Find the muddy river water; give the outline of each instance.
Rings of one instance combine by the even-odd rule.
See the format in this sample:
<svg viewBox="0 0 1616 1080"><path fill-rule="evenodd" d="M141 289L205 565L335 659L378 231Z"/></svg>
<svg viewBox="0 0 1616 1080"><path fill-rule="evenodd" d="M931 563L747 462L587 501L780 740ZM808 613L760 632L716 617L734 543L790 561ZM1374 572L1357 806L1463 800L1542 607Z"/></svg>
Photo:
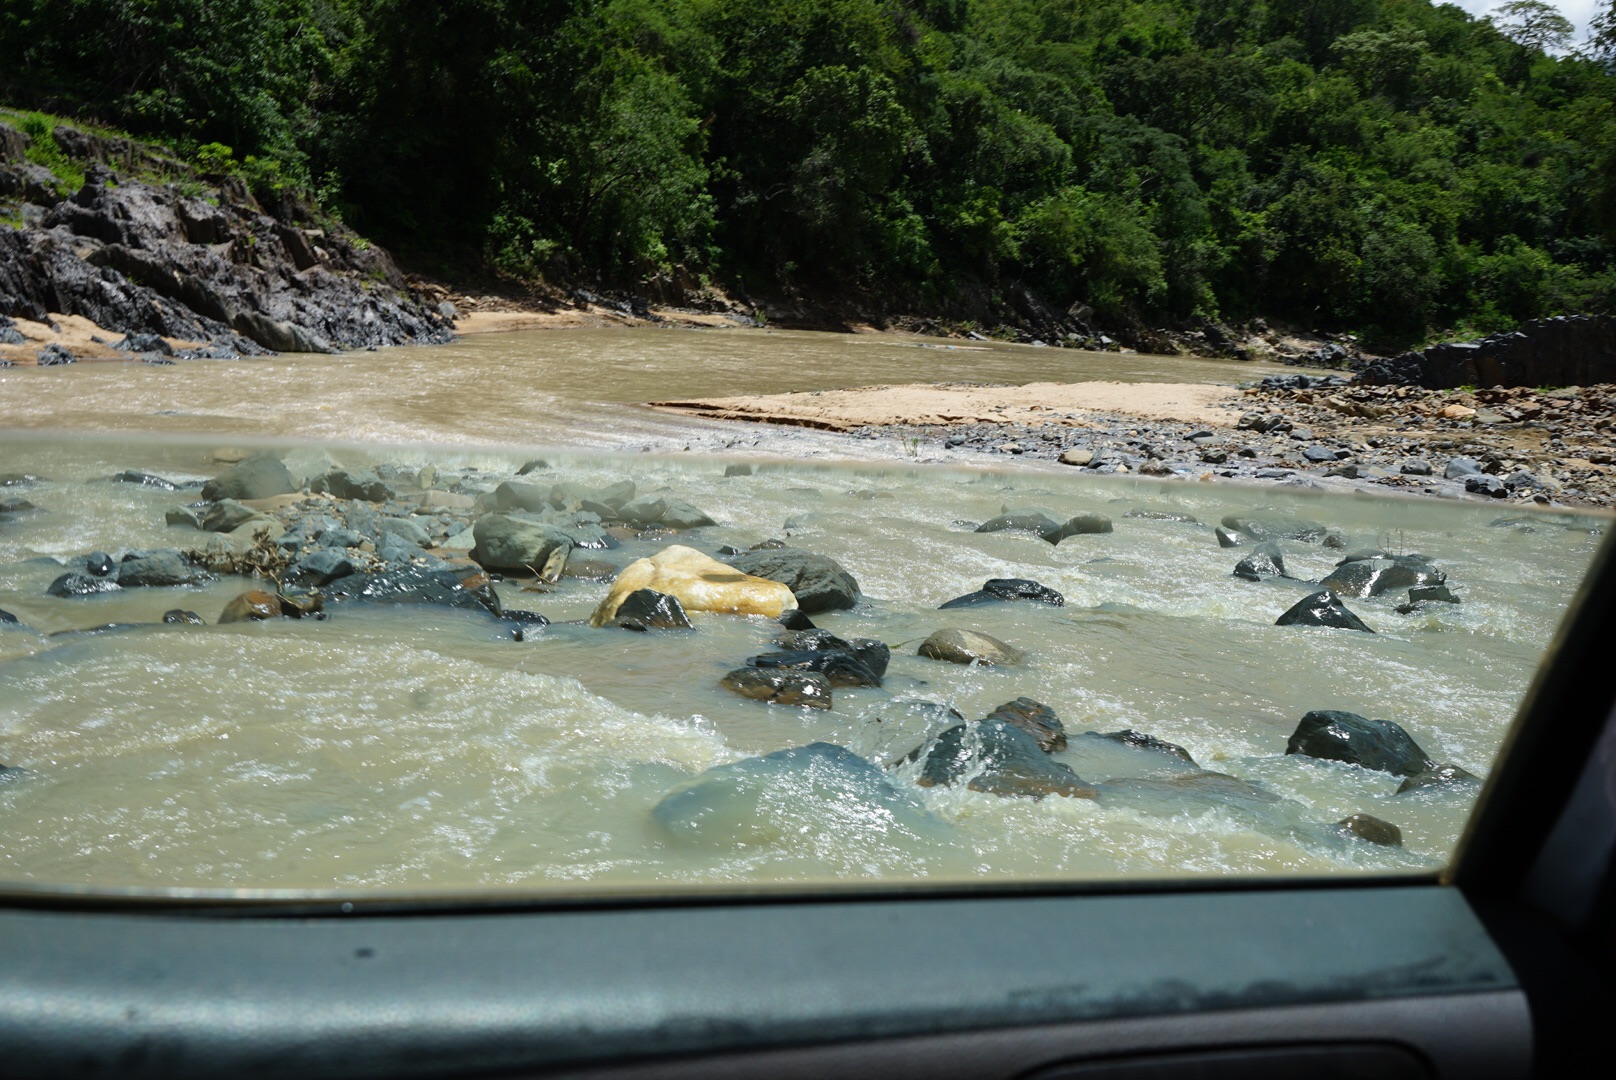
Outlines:
<svg viewBox="0 0 1616 1080"><path fill-rule="evenodd" d="M1309 710L1340 709L1401 724L1432 758L1486 776L1534 671L1602 538L1603 520L1558 515L1507 524L1487 505L1351 498L1066 473L775 459L752 475L725 475L731 459L692 453L612 453L555 446L745 450L744 432L640 412L625 403L650 397L949 378L1013 381L1072 377L1073 357L1048 350L959 351L866 339L653 332L498 336L439 349L260 362L0 373L0 473L36 477L0 491L34 506L0 515L0 607L19 620L0 629L0 797L0 880L27 886L566 891L813 881L1027 879L1431 869L1448 859L1477 790L1472 785L1398 793L1401 776L1285 753L1287 738ZM710 554L775 538L836 559L859 581L862 602L812 619L841 638L877 638L893 650L883 686L838 688L826 712L745 700L719 685L726 672L769 650L781 627L762 617L693 613L694 630L641 633L584 623L609 586L601 580L499 581L501 601L552 620L514 640L508 620L428 605L334 605L327 618L211 625L248 579L61 599L45 590L89 553L196 547L201 534L164 516L198 494L108 481L131 468L183 483L213 476L242 444L270 445L297 469L389 467L396 498L375 508L455 530L470 510L415 512L429 488L470 497L516 477L523 442L551 446L529 481L600 486L625 479L700 507L717 525L624 536L617 548L573 552L617 567L677 542ZM960 784L923 786L911 752L949 727L1023 695L1053 707L1069 737L1054 757L1099 791L1098 798L1009 798ZM1346 602L1375 632L1274 625L1351 548L1427 555L1462 601L1398 613L1404 591ZM1290 578L1246 581L1230 573L1247 549L1219 547L1213 525L1251 512L1322 522L1336 538L1279 541ZM960 666L917 655L918 642L944 626L981 631L1016 646L1025 662L1005 667ZM1037 507L1060 521L1086 511L1109 517L1114 530L1049 543L1030 533L972 531L1003 510ZM1063 606L1021 602L937 610L991 578L1030 578L1064 595ZM1187 363L1110 356L1104 377L1189 380ZM1341 836L1331 824L1361 812L1399 826L1401 848ZM1196 764L1084 734L1132 728L1183 747ZM797 457L836 456L838 443L802 435ZM210 626L161 625L172 608L195 610ZM290 435L332 443L321 450L252 440ZM820 742L853 752L764 758ZM95 437L28 434L26 427L102 432Z"/></svg>

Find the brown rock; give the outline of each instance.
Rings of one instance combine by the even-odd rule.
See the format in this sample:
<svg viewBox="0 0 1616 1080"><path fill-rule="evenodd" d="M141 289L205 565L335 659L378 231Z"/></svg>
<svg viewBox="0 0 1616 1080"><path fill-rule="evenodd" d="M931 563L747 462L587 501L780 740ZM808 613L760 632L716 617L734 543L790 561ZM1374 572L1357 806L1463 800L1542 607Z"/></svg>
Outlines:
<svg viewBox="0 0 1616 1080"><path fill-rule="evenodd" d="M221 624L249 621L257 621L276 618L283 614L280 599L274 594L260 590L253 590L241 594L226 605L218 621Z"/></svg>

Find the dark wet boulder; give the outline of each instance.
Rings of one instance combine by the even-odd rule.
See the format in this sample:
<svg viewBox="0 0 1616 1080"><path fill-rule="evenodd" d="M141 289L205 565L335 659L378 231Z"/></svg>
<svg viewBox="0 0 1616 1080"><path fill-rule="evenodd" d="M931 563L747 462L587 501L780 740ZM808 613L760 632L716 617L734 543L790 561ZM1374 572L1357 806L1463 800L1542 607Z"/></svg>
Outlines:
<svg viewBox="0 0 1616 1080"><path fill-rule="evenodd" d="M660 801L651 812L653 820L675 841L710 846L722 851L775 842L812 842L823 828L827 811L834 816L838 832L857 845L862 833L887 843L940 833L942 829L913 794L899 789L880 768L840 745L818 742L714 767Z"/></svg>
<svg viewBox="0 0 1616 1080"><path fill-rule="evenodd" d="M974 531L978 533L991 533L1005 531L1030 533L1055 543L1060 529L1060 524L1041 511L1033 510L1017 510L1006 512L992 518L976 527Z"/></svg>
<svg viewBox="0 0 1616 1080"><path fill-rule="evenodd" d="M918 782L923 786L951 786L965 779L968 789L1001 796L1039 798L1053 794L1082 798L1095 798L1098 789L1083 780L1067 766L1050 758L1041 748L1037 738L1004 719L992 718L968 724L956 725L942 732L926 747L916 750L916 755L925 754Z"/></svg>
<svg viewBox="0 0 1616 1080"><path fill-rule="evenodd" d="M13 614L0 608L0 626L14 626L21 625L20 620Z"/></svg>
<svg viewBox="0 0 1616 1080"><path fill-rule="evenodd" d="M824 676L833 687L880 687L883 678L849 648L824 648L820 649L788 650L754 656L746 661L747 666L768 670L784 670L804 672L816 672Z"/></svg>
<svg viewBox="0 0 1616 1080"><path fill-rule="evenodd" d="M339 548L317 548L301 556L290 566L289 579L305 585L320 587L340 578L346 577L360 571L362 565Z"/></svg>
<svg viewBox="0 0 1616 1080"><path fill-rule="evenodd" d="M569 537L556 526L519 519L501 514L488 514L478 519L473 529L474 546L470 553L471 558L486 569L508 572L527 572L546 580L556 580L573 545Z"/></svg>
<svg viewBox="0 0 1616 1080"><path fill-rule="evenodd" d="M511 624L511 640L518 642L527 641L528 634L550 624L550 619L539 613L518 609L505 609L500 616Z"/></svg>
<svg viewBox="0 0 1616 1080"><path fill-rule="evenodd" d="M1231 515L1224 516L1221 523L1225 528L1254 540L1295 540L1307 542L1321 542L1329 531L1323 524L1308 520L1280 515Z"/></svg>
<svg viewBox="0 0 1616 1080"><path fill-rule="evenodd" d="M1367 814L1356 813L1334 824L1331 830L1337 835L1345 839L1359 840L1382 846L1399 847L1403 844L1401 830L1395 825Z"/></svg>
<svg viewBox="0 0 1616 1080"><path fill-rule="evenodd" d="M323 530L320 534L317 542L320 547L336 550L357 547L367 539L364 535L356 530L340 526Z"/></svg>
<svg viewBox="0 0 1616 1080"><path fill-rule="evenodd" d="M282 617L282 608L280 599L276 594L261 590L253 590L243 593L231 600L223 610L217 622L221 625L240 622L263 621Z"/></svg>
<svg viewBox="0 0 1616 1080"><path fill-rule="evenodd" d="M1287 577L1283 554L1277 545L1271 542L1263 542L1255 547L1250 554L1241 559L1232 572L1232 576L1251 581L1257 581L1264 577Z"/></svg>
<svg viewBox="0 0 1616 1080"><path fill-rule="evenodd" d="M253 456L225 469L203 486L201 494L204 499L215 501L224 499L245 500L257 500L291 493L296 490L289 472L281 461L272 454L265 453Z"/></svg>
<svg viewBox="0 0 1616 1080"><path fill-rule="evenodd" d="M374 574L359 573L339 578L329 583L322 591L329 603L364 602L383 604L420 603L488 613L498 616L503 613L499 599L486 575L467 568L435 568L405 566L389 568Z"/></svg>
<svg viewBox="0 0 1616 1080"><path fill-rule="evenodd" d="M95 577L106 577L112 574L116 567L111 555L105 552L94 552L86 558L86 572Z"/></svg>
<svg viewBox="0 0 1616 1080"><path fill-rule="evenodd" d="M827 556L790 547L776 549L754 550L728 560L729 565L745 574L782 583L796 596L798 610L807 615L825 611L853 609L862 595L858 582L839 562Z"/></svg>
<svg viewBox="0 0 1616 1080"><path fill-rule="evenodd" d="M201 525L204 531L220 533L228 533L248 522L265 518L262 514L232 499L224 499L215 503L207 509L201 519Z"/></svg>
<svg viewBox="0 0 1616 1080"><path fill-rule="evenodd" d="M77 362L77 358L71 350L58 343L50 343L37 353L37 363L39 367L47 367L69 365Z"/></svg>
<svg viewBox="0 0 1616 1080"><path fill-rule="evenodd" d="M47 588L47 595L66 598L82 597L111 592L120 591L120 586L113 577L97 577L77 572L70 572L57 577Z"/></svg>
<svg viewBox="0 0 1616 1080"><path fill-rule="evenodd" d="M1101 514L1089 512L1075 515L1060 525L1053 536L1045 536L1053 543L1057 544L1071 537L1082 535L1089 535L1109 533L1113 532L1113 524L1110 518Z"/></svg>
<svg viewBox="0 0 1616 1080"><path fill-rule="evenodd" d="M879 640L863 638L843 639L823 629L812 628L802 631L792 631L781 636L775 643L784 651L829 652L846 652L854 656L879 679L884 677L890 661L890 648Z"/></svg>
<svg viewBox="0 0 1616 1080"><path fill-rule="evenodd" d="M494 493L494 505L497 510L503 512L514 510L520 510L537 513L550 508L550 498L552 489L518 481L510 481L499 484Z"/></svg>
<svg viewBox="0 0 1616 1080"><path fill-rule="evenodd" d="M165 625L205 625L205 620L196 612L183 609L172 609L164 613L162 620Z"/></svg>
<svg viewBox="0 0 1616 1080"><path fill-rule="evenodd" d="M955 598L940 605L939 610L1005 602L1030 601L1053 606L1064 606L1064 596L1055 590L1029 579L988 579L978 591Z"/></svg>
<svg viewBox="0 0 1616 1080"><path fill-rule="evenodd" d="M784 609L776 621L786 629L799 631L816 629L815 625L800 609L794 608Z"/></svg>
<svg viewBox="0 0 1616 1080"><path fill-rule="evenodd" d="M745 667L730 672L720 681L723 687L743 697L777 704L827 710L832 709L832 686L827 677L817 672Z"/></svg>
<svg viewBox="0 0 1616 1080"><path fill-rule="evenodd" d="M1409 600L1416 603L1425 602L1438 602L1456 604L1460 603L1460 598L1455 594L1444 584L1410 587L1408 594Z"/></svg>
<svg viewBox="0 0 1616 1080"><path fill-rule="evenodd" d="M965 665L974 664L985 666L1012 666L1024 662L1025 656L1020 650L992 636L974 631L946 628L932 633L918 648L918 654L931 659Z"/></svg>
<svg viewBox="0 0 1616 1080"><path fill-rule="evenodd" d="M193 564L177 551L157 551L126 557L118 568L117 582L124 587L171 587L200 585L214 581L213 575L201 567Z"/></svg>
<svg viewBox="0 0 1616 1080"><path fill-rule="evenodd" d="M1031 735L1037 741L1039 748L1047 753L1060 751L1066 749L1068 741L1062 722L1052 708L1031 698L1023 696L1000 705L985 717L984 721L1004 721Z"/></svg>
<svg viewBox="0 0 1616 1080"><path fill-rule="evenodd" d="M1301 600L1279 616L1274 625L1338 628L1373 633L1372 629L1365 624L1335 596L1327 590L1311 594Z"/></svg>
<svg viewBox="0 0 1616 1080"><path fill-rule="evenodd" d="M1191 765L1195 764L1193 758L1185 748L1152 735L1135 731L1131 729L1122 729L1118 731L1106 733L1094 733L1097 737L1109 740L1131 748L1160 754Z"/></svg>
<svg viewBox="0 0 1616 1080"><path fill-rule="evenodd" d="M371 470L365 469L346 470L338 468L329 471L310 482L309 489L316 494L329 494L337 498L373 502L385 502L395 496L394 490Z"/></svg>
<svg viewBox="0 0 1616 1080"><path fill-rule="evenodd" d="M1336 710L1317 710L1305 714L1287 743L1286 754L1297 754L1324 760L1332 760L1402 776L1414 776L1430 768L1433 762L1401 726L1391 721L1368 719L1360 715Z"/></svg>
<svg viewBox="0 0 1616 1080"><path fill-rule="evenodd" d="M1378 596L1384 593L1417 586L1442 585L1447 576L1420 556L1390 556L1387 557L1344 561L1320 583L1334 595L1359 598Z"/></svg>
<svg viewBox="0 0 1616 1080"><path fill-rule="evenodd" d="M1459 766L1452 764L1433 764L1423 770L1407 777L1398 788L1396 794L1400 795L1411 792L1434 789L1450 789L1479 791L1482 781L1478 777Z"/></svg>
<svg viewBox="0 0 1616 1080"><path fill-rule="evenodd" d="M125 470L116 474L110 479L114 482L131 484L170 492L178 490L180 485L163 477L137 470Z"/></svg>
<svg viewBox="0 0 1616 1080"><path fill-rule="evenodd" d="M612 624L625 629L643 632L655 629L692 629L692 624L680 601L675 597L648 589L640 589L629 594L619 607Z"/></svg>
<svg viewBox="0 0 1616 1080"><path fill-rule="evenodd" d="M1247 542L1247 538L1242 534L1219 524L1214 530L1215 535L1220 547L1227 548L1240 546Z"/></svg>

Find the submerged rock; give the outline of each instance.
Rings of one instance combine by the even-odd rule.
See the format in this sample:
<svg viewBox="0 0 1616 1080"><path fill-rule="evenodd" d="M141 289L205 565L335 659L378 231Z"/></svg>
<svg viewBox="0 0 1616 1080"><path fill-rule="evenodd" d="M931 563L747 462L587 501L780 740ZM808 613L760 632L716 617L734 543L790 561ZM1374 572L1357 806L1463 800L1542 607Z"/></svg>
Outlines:
<svg viewBox="0 0 1616 1080"><path fill-rule="evenodd" d="M1050 794L1093 799L1099 792L1065 765L1052 759L1041 749L1037 738L1004 719L991 718L973 723L956 725L940 733L927 748L917 749L915 756L925 752L919 783L923 786L953 785L965 778L968 789L1002 796L1040 798Z"/></svg>
<svg viewBox="0 0 1616 1080"><path fill-rule="evenodd" d="M70 572L57 577L47 588L47 595L66 598L81 597L105 593L119 591L120 587L116 580L110 577L97 577L77 572Z"/></svg>
<svg viewBox="0 0 1616 1080"><path fill-rule="evenodd" d="M1064 606L1064 596L1055 590L1029 579L988 579L978 591L955 598L940 605L939 610L975 606L980 604L1021 601L1032 601L1053 606Z"/></svg>
<svg viewBox="0 0 1616 1080"><path fill-rule="evenodd" d="M1325 525L1308 520L1278 515L1231 515L1224 516L1221 523L1223 527L1253 540L1279 540L1286 539L1310 542L1322 542L1328 531Z"/></svg>
<svg viewBox="0 0 1616 1080"><path fill-rule="evenodd" d="M692 625L680 601L675 597L648 589L642 589L629 594L619 606L613 623L622 628L642 632L654 629L691 629Z"/></svg>
<svg viewBox="0 0 1616 1080"><path fill-rule="evenodd" d="M961 664L979 664L985 666L1011 666L1022 663L1025 658L1021 651L989 635L967 630L946 628L934 632L919 646L918 654L932 659Z"/></svg>
<svg viewBox="0 0 1616 1080"><path fill-rule="evenodd" d="M1240 560L1233 571L1232 576L1251 581L1257 581L1264 577L1287 577L1283 554L1277 545L1271 542L1265 542L1260 544L1249 554Z"/></svg>
<svg viewBox="0 0 1616 1080"><path fill-rule="evenodd" d="M1320 583L1337 596L1366 598L1409 587L1443 585L1446 575L1420 556L1393 556L1344 561Z"/></svg>
<svg viewBox="0 0 1616 1080"><path fill-rule="evenodd" d="M227 604L218 619L220 625L239 622L268 620L280 617L282 613L280 599L275 594L260 590L252 590L239 595Z"/></svg>
<svg viewBox="0 0 1616 1080"><path fill-rule="evenodd" d="M168 625L205 625L205 620L196 612L183 609L171 609L163 614L162 622Z"/></svg>
<svg viewBox="0 0 1616 1080"><path fill-rule="evenodd" d="M809 615L824 611L853 609L862 595L858 582L839 562L827 556L790 547L779 548L754 550L729 558L729 565L746 574L785 584L796 598L798 610Z"/></svg>
<svg viewBox="0 0 1616 1080"><path fill-rule="evenodd" d="M783 670L818 673L824 676L833 687L879 687L882 682L881 676L875 672L850 650L842 649L796 650L764 654L749 658L745 663L750 667L771 670Z"/></svg>
<svg viewBox="0 0 1616 1080"><path fill-rule="evenodd" d="M688 786L665 797L652 811L652 817L673 839L725 849L821 835L828 827L849 838L872 834L898 839L936 831L939 827L913 795L899 790L879 768L842 746L820 742L787 749L709 769Z"/></svg>
<svg viewBox="0 0 1616 1080"><path fill-rule="evenodd" d="M744 697L784 705L828 710L832 708L832 684L824 674L808 671L766 670L753 667L744 667L730 672L720 681L723 687Z"/></svg>
<svg viewBox="0 0 1616 1080"><path fill-rule="evenodd" d="M1205 770L1198 770L1177 775L1118 779L1103 786L1104 796L1132 794L1167 796L1176 798L1191 796L1223 804L1274 804L1281 801L1280 797L1260 785L1223 773Z"/></svg>
<svg viewBox="0 0 1616 1080"><path fill-rule="evenodd" d="M110 554L103 552L94 552L86 559L86 570L91 576L100 577L105 577L112 574L116 566Z"/></svg>
<svg viewBox="0 0 1616 1080"><path fill-rule="evenodd" d="M497 616L502 614L501 604L487 576L471 568L426 568L405 566L392 567L375 574L355 574L335 579L324 588L323 593L328 602L365 602L385 604L421 603L487 613Z"/></svg>
<svg viewBox="0 0 1616 1080"><path fill-rule="evenodd" d="M779 582L747 574L687 547L674 544L649 558L637 560L622 571L613 583L609 593L590 618L590 625L600 627L612 621L621 605L630 594L641 589L649 589L678 598L686 610L777 617L786 609L799 607L796 597L787 586Z"/></svg>
<svg viewBox="0 0 1616 1080"><path fill-rule="evenodd" d="M1247 538L1243 535L1221 525L1214 528L1214 533L1220 547L1227 548L1240 546L1247 542Z"/></svg>
<svg viewBox="0 0 1616 1080"><path fill-rule="evenodd" d="M1356 813L1336 823L1332 828L1335 833L1343 838L1360 840L1383 846L1399 847L1403 845L1401 830L1395 825L1367 814Z"/></svg>
<svg viewBox="0 0 1616 1080"><path fill-rule="evenodd" d="M1365 624L1335 596L1326 590L1309 595L1280 615L1274 625L1338 628L1373 633L1372 629Z"/></svg>
<svg viewBox="0 0 1616 1080"><path fill-rule="evenodd" d="M176 551L159 551L126 558L118 568L117 582L124 587L174 587L199 585L214 581L214 576L202 568L191 563Z"/></svg>
<svg viewBox="0 0 1616 1080"><path fill-rule="evenodd" d="M10 626L21 625L20 620L10 612L0 609L0 626Z"/></svg>
<svg viewBox="0 0 1616 1080"><path fill-rule="evenodd" d="M1027 697L1023 696L1000 705L985 717L983 721L1003 721L1031 735L1037 742L1040 749L1047 753L1060 751L1066 749L1068 742L1064 727L1053 708Z"/></svg>
<svg viewBox="0 0 1616 1080"><path fill-rule="evenodd" d="M1109 533L1113 532L1113 524L1110 518L1097 513L1081 513L1070 518L1057 529L1052 536L1044 537L1053 543L1058 544L1071 537L1082 535L1089 535Z"/></svg>
<svg viewBox="0 0 1616 1080"><path fill-rule="evenodd" d="M1333 760L1406 777L1420 774L1433 766L1431 760L1400 725L1387 720L1373 720L1349 712L1333 710L1316 710L1306 714L1288 740L1286 754L1298 754L1324 760Z"/></svg>
<svg viewBox="0 0 1616 1080"><path fill-rule="evenodd" d="M1432 764L1421 771L1407 777L1398 788L1397 795L1433 788L1456 789L1472 789L1479 790L1482 784L1481 779L1459 766L1452 764Z"/></svg>
<svg viewBox="0 0 1616 1080"><path fill-rule="evenodd" d="M1052 543L1057 542L1060 524L1041 511L1031 510L1018 510L1005 512L977 526L974 531L978 533L991 533L1005 531L1033 533Z"/></svg>
<svg viewBox="0 0 1616 1080"><path fill-rule="evenodd" d="M310 491L316 494L328 493L337 498L382 503L394 497L394 490L371 470L363 469L350 470L335 468L314 479L309 485Z"/></svg>
<svg viewBox="0 0 1616 1080"><path fill-rule="evenodd" d="M271 453L255 455L225 469L202 487L202 498L214 501L225 499L254 500L292 493L295 489L290 474L283 463Z"/></svg>
<svg viewBox="0 0 1616 1080"><path fill-rule="evenodd" d="M1116 742L1131 748L1162 754L1166 756L1191 765L1195 764L1194 759L1185 748L1154 736L1129 729L1123 729L1115 732L1103 733L1093 733L1096 737Z"/></svg>

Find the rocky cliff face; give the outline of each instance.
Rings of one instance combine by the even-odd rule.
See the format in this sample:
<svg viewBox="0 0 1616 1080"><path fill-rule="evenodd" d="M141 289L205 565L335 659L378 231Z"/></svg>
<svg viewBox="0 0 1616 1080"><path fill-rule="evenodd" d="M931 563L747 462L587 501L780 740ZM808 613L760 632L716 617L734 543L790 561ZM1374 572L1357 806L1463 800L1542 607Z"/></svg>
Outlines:
<svg viewBox="0 0 1616 1080"><path fill-rule="evenodd" d="M254 355L270 351L321 352L406 343L441 343L453 336L450 319L412 297L391 256L338 224L321 221L313 209L292 196L262 206L237 178L204 185L183 167L130 140L102 138L59 125L54 136L60 149L84 168L86 183L67 198L49 169L27 161L28 135L0 123L0 197L21 202L23 228L0 227L0 314L43 321L52 313L84 316L112 332L156 334L202 345L222 354ZM146 175L167 174L169 181L127 179L119 167Z"/></svg>
<svg viewBox="0 0 1616 1080"><path fill-rule="evenodd" d="M1462 343L1446 343L1373 363L1358 375L1355 381L1371 385L1415 385L1438 390L1469 386L1490 387L1583 386L1616 382L1616 317L1593 315L1555 318L1526 323L1517 331Z"/></svg>

